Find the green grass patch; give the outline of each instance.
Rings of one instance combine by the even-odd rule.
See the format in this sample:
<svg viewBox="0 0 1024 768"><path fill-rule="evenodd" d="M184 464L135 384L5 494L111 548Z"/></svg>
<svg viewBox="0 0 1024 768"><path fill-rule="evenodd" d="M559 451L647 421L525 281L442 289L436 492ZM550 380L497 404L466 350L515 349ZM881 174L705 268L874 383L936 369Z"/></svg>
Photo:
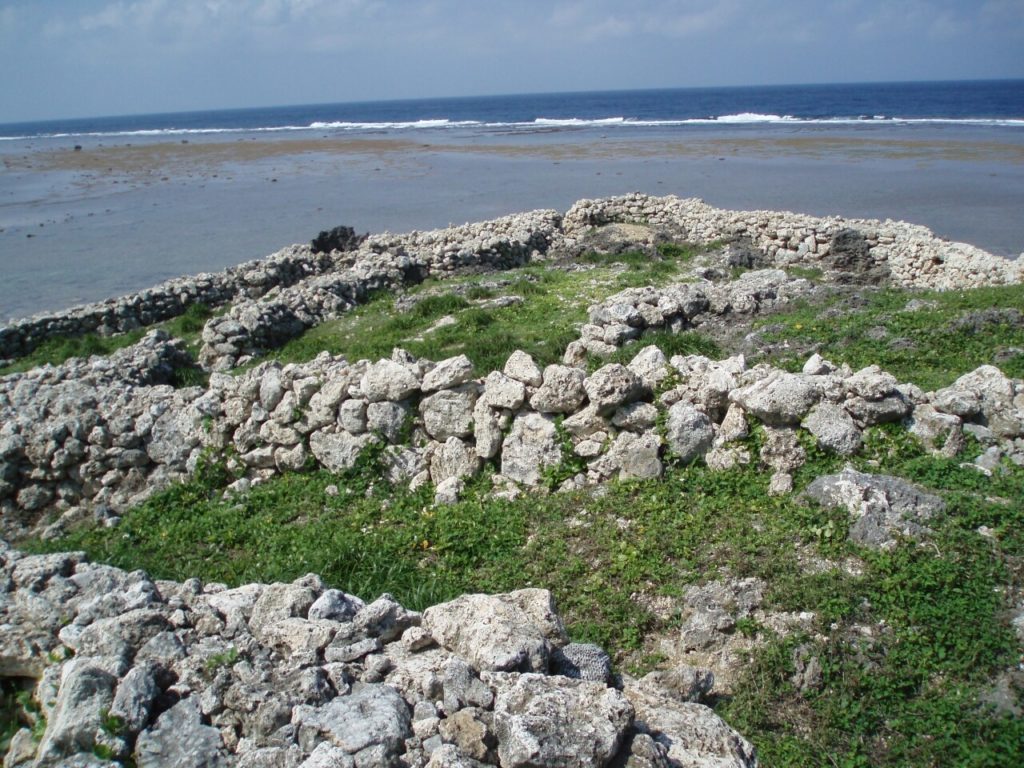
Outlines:
<svg viewBox="0 0 1024 768"><path fill-rule="evenodd" d="M48 339L31 353L14 360L10 365L0 368L0 376L27 371L45 365L59 365L72 358L87 358L94 355L105 356L136 343L149 331L158 328L166 330L171 336L185 341L190 350L197 352L201 333L206 321L215 314L210 308L200 302L188 306L183 314L168 321L111 336L104 336L94 333L74 337L60 336Z"/></svg>
<svg viewBox="0 0 1024 768"><path fill-rule="evenodd" d="M959 376L983 364L996 364L1010 377L1024 377L1024 326L1018 319L1024 302L1024 285L945 292L918 292L890 289L865 294L865 305L861 308L832 315L825 308L805 302L786 312L765 319L759 324L773 329L764 335L769 342L790 340L803 345L816 345L822 355L836 363L848 363L854 370L874 363L905 381L910 381L928 390L948 385ZM775 356L773 362L796 371L804 363L804 356ZM907 303L914 299L924 303L923 309L907 310Z"/></svg>
<svg viewBox="0 0 1024 768"><path fill-rule="evenodd" d="M595 268L581 272L534 265L501 273L512 282L502 287L500 295L519 297L522 302L511 306L484 308L475 304L499 295L494 289L479 285L494 275L481 275L444 281L431 280L409 290L409 295L428 294L407 311L397 311L393 296L382 294L344 316L311 329L270 354L282 363L307 361L323 351L346 355L350 360L387 358L394 347L403 347L418 356L438 360L465 353L481 371L500 369L514 350L528 351L541 366L559 361L567 345L578 337L578 328L587 321L586 308L627 287L665 284L678 279L684 266L698 251L691 246L667 245L661 248L662 255L653 257L639 252L612 255L586 254L579 259ZM463 291L440 293L447 286L468 285ZM437 322L448 315L455 322L445 325Z"/></svg>

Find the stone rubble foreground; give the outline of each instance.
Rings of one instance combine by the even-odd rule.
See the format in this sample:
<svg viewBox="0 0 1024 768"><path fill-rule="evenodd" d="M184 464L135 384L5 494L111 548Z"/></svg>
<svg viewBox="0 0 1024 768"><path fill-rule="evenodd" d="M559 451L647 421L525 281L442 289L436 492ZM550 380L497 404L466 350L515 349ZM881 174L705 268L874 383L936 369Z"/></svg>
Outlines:
<svg viewBox="0 0 1024 768"><path fill-rule="evenodd" d="M157 490L190 476L202 457L223 456L237 479L228 491L242 491L281 472L320 467L341 472L354 466L367 446L380 444L387 480L398 485L434 484L439 502L456 501L465 482L491 462L496 492L515 496L519 488L545 485L551 472L568 460L586 467L563 483L562 488L580 488L612 479L649 479L662 475L666 461L703 461L716 471L755 462L770 474L773 493L792 489L792 473L806 460L799 435L808 432L822 449L847 457L859 451L864 429L884 423L900 422L932 449L953 457L961 452L968 432L986 446L978 471L1004 458L1024 463L1024 384L987 365L930 394L873 366L856 372L813 356L800 373L788 373L763 364L748 368L742 355L716 361L698 355L666 357L655 347L641 345L629 365L607 364L588 376L574 343L566 352L566 362L540 369L526 353L514 352L503 369L477 378L464 355L435 364L396 349L391 359L353 362L324 353L304 364L265 363L239 376L212 374L208 388L176 389L160 382L180 349L157 331L109 359L80 360L5 378L0 384L0 504L5 535L12 539L36 529L47 516L58 516L46 535L58 535L68 525L91 518L110 521ZM645 311L684 307L697 289L689 285L635 293L650 302ZM744 443L753 422L762 424L766 438L756 457ZM619 316L636 308L616 297L610 305Z"/></svg>
<svg viewBox="0 0 1024 768"><path fill-rule="evenodd" d="M612 681L608 657L596 646L570 643L547 590L527 589L500 595L467 595L418 613L407 610L386 594L371 603L327 587L313 574L289 583L251 584L228 590L224 585L152 580L145 574L87 562L80 553L29 556L0 544L0 677L19 680L33 695L38 741L27 726L15 734L3 766L100 768L132 757L140 767L300 768L386 766L473 768L483 765L573 767L593 766L747 768L757 765L752 746L697 699L711 688L707 673L693 672L703 684L689 691L658 674Z"/></svg>

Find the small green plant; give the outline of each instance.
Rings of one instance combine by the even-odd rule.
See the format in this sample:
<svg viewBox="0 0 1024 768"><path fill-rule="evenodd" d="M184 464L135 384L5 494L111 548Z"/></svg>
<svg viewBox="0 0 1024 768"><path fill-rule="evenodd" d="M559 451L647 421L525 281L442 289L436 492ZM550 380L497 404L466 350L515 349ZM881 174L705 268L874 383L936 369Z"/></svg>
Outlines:
<svg viewBox="0 0 1024 768"><path fill-rule="evenodd" d="M804 279L812 282L816 282L824 276L824 271L817 267L804 267L794 265L786 267L786 272L792 277Z"/></svg>
<svg viewBox="0 0 1024 768"><path fill-rule="evenodd" d="M100 711L100 726L104 733L115 737L123 735L127 727L124 719L119 716L111 714L107 708Z"/></svg>
<svg viewBox="0 0 1024 768"><path fill-rule="evenodd" d="M549 490L556 490L567 480L586 470L587 466L586 460L576 454L571 437L563 426L564 416L560 416L555 419L556 438L560 449L561 459L557 464L545 466L542 471L542 481Z"/></svg>
<svg viewBox="0 0 1024 768"><path fill-rule="evenodd" d="M237 661L239 657L239 653L236 647L231 646L226 650L219 653L213 654L206 659L205 666L206 671L210 673L215 673L221 669L233 666Z"/></svg>

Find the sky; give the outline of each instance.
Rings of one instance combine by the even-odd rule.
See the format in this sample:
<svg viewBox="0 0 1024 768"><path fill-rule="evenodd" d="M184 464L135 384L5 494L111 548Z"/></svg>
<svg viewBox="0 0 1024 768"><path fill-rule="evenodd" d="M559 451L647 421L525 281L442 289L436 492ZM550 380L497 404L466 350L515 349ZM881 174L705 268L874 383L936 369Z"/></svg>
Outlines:
<svg viewBox="0 0 1024 768"><path fill-rule="evenodd" d="M427 97L617 89L908 80L1024 78L1024 0L530 0L0 0L0 122L243 107Z"/></svg>

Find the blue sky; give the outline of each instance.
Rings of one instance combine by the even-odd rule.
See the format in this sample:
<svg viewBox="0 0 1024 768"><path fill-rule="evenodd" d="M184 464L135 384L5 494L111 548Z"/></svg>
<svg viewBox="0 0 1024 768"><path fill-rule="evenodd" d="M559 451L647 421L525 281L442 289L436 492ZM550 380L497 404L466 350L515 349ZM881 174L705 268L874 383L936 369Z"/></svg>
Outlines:
<svg viewBox="0 0 1024 768"><path fill-rule="evenodd" d="M485 0L0 0L0 122L66 117L397 98L630 88L891 80L916 80L1024 77L1024 0Z"/></svg>

